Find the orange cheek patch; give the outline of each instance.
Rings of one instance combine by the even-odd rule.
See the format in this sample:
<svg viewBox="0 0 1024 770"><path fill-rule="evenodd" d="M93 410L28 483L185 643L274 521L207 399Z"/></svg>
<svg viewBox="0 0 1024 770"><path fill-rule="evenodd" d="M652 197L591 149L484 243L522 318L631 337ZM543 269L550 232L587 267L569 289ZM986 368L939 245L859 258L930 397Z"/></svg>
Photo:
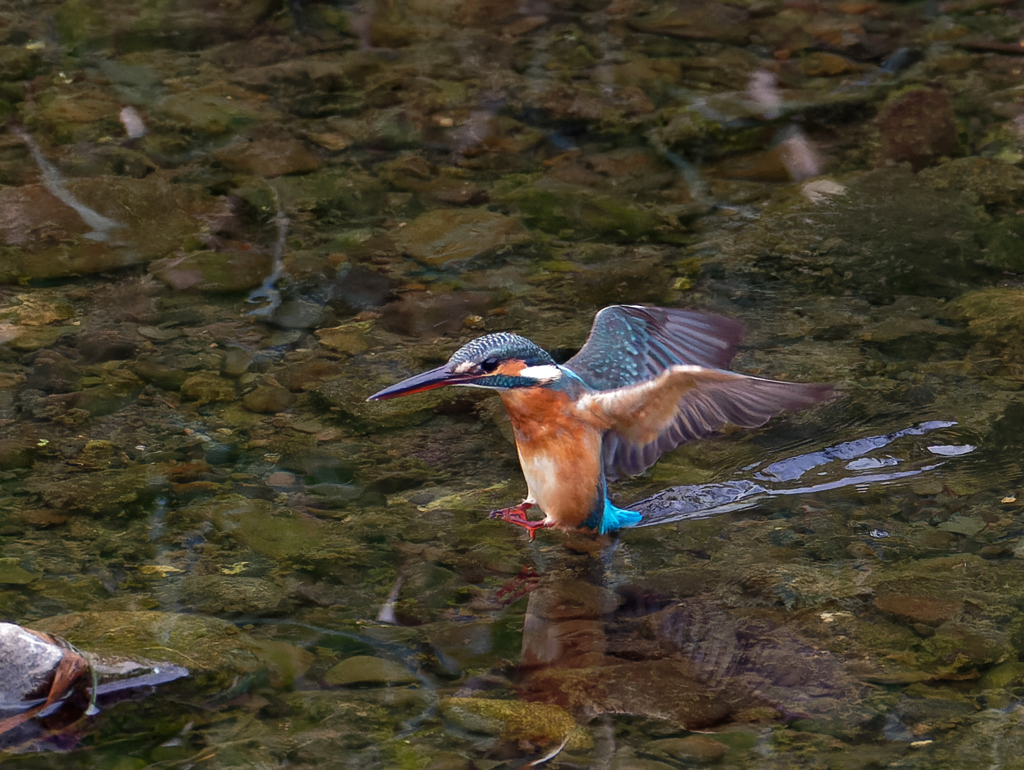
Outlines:
<svg viewBox="0 0 1024 770"><path fill-rule="evenodd" d="M513 376L517 375L525 369L526 365L521 361L507 361L500 364L497 369L493 372L494 374L513 375Z"/></svg>

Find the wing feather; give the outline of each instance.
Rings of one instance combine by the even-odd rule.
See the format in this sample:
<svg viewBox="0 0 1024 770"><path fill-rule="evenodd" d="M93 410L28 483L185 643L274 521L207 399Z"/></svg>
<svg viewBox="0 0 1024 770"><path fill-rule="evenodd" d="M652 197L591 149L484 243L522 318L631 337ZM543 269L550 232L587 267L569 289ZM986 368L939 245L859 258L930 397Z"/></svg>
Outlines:
<svg viewBox="0 0 1024 770"><path fill-rule="evenodd" d="M758 427L780 411L807 407L828 397L832 389L827 385L784 382L752 377L726 371L695 366L671 366L654 379L617 389L593 392L580 399L577 408L608 427L602 449L606 475L611 479L641 473L655 463L662 454L682 444L706 437L728 423L746 427Z"/></svg>
<svg viewBox="0 0 1024 770"><path fill-rule="evenodd" d="M595 390L612 390L652 379L671 366L688 365L716 368L725 367L733 357L737 346L744 336L744 325L737 320L685 310L627 305L616 305L604 308L597 314L587 341L578 353L564 365Z"/></svg>

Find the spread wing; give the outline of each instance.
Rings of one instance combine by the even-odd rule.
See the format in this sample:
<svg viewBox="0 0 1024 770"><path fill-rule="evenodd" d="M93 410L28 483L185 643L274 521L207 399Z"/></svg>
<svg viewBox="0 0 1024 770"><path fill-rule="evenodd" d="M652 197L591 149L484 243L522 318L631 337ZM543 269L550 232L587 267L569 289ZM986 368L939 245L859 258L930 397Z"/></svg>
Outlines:
<svg viewBox="0 0 1024 770"><path fill-rule="evenodd" d="M616 389L589 393L578 401L578 408L609 427L604 439L603 454L606 475L611 479L641 473L655 463L662 454L684 443L703 438L729 423L745 427L758 427L779 411L807 407L828 397L831 389L828 385L783 382L751 377L726 371L695 366L672 366L653 379Z"/></svg>
<svg viewBox="0 0 1024 770"><path fill-rule="evenodd" d="M595 390L611 390L653 379L673 365L690 365L723 369L734 356L736 347L744 336L744 326L738 320L677 309L622 305L606 307L598 313L587 341L579 352L564 365Z"/></svg>

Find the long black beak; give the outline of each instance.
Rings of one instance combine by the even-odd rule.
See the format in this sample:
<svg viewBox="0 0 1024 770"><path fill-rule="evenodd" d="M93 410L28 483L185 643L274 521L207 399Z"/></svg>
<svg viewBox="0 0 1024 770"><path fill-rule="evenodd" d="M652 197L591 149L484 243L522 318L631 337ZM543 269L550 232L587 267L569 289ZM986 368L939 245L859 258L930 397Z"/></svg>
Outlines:
<svg viewBox="0 0 1024 770"><path fill-rule="evenodd" d="M369 397L368 401L384 400L426 391L450 385L463 384L472 381L477 378L470 375L452 373L445 365L414 376L382 390Z"/></svg>

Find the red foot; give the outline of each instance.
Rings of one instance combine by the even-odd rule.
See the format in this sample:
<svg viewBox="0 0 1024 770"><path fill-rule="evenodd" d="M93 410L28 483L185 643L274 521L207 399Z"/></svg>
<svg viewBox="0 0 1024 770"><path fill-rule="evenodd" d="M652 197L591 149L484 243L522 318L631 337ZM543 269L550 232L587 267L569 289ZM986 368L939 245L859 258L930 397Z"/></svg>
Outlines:
<svg viewBox="0 0 1024 770"><path fill-rule="evenodd" d="M537 529L547 526L544 519L538 520L527 520L525 512L534 506L532 503L524 502L515 506L494 511L491 512L489 518L494 519L500 519L524 528L529 531L530 540L533 541L535 537Z"/></svg>

